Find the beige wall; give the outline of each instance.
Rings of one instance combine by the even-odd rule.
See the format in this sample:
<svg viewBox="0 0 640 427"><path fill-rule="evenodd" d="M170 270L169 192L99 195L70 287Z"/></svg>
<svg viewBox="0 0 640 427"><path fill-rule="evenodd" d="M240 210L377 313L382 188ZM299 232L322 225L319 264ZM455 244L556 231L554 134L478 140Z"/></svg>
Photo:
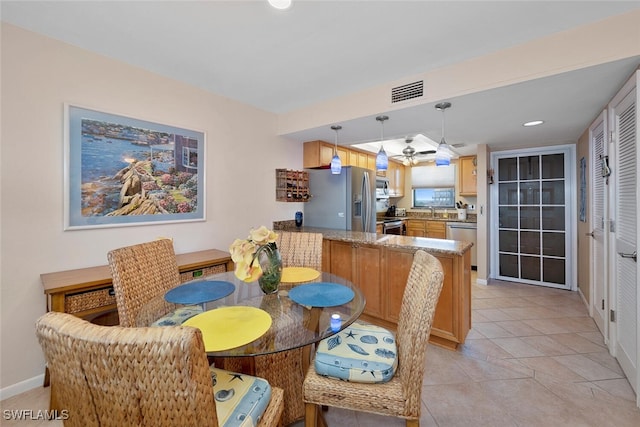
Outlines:
<svg viewBox="0 0 640 427"><path fill-rule="evenodd" d="M264 224L270 226L273 220L292 219L296 210L302 210L302 203L275 203L275 168L302 168L302 146L276 136L276 116L204 91L6 24L2 24L1 55L2 102L0 160L1 207L0 211L1 233L0 261L1 347L0 385L2 398L40 384L45 363L34 334L34 322L45 310L45 298L39 277L41 273L106 264L106 254L109 249L166 236L173 237L177 254L211 247L226 250L233 239L247 235L250 228ZM206 222L87 230L63 231L63 106L65 102L105 111L206 132Z"/></svg>

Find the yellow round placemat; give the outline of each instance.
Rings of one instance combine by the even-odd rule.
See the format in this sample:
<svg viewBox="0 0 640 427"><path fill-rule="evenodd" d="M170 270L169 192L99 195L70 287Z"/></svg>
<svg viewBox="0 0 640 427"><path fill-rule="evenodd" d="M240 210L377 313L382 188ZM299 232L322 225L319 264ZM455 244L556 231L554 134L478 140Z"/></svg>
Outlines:
<svg viewBox="0 0 640 427"><path fill-rule="evenodd" d="M294 283L310 281L315 279L320 276L320 272L314 269L306 267L285 267L282 271L281 282L290 283Z"/></svg>
<svg viewBox="0 0 640 427"><path fill-rule="evenodd" d="M197 315L185 321L183 325L195 327L201 330L205 347L205 351L210 352L227 350L247 344L262 336L270 327L272 323L272 317L266 312L258 308L246 306L231 306L214 309Z"/></svg>

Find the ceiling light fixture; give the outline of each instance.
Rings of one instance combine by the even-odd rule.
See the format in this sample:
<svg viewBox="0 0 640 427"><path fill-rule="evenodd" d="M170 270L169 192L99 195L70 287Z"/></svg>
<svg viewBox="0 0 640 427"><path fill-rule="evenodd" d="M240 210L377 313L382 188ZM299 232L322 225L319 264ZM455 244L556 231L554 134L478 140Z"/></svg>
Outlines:
<svg viewBox="0 0 640 427"><path fill-rule="evenodd" d="M332 174L340 174L342 166L340 156L339 158L337 150L338 142L338 131L342 129L342 126L338 125L334 125L330 128L335 131L335 140L334 155L331 161L330 166Z"/></svg>
<svg viewBox="0 0 640 427"><path fill-rule="evenodd" d="M435 105L435 108L440 111L442 111L442 137L440 143L437 148L435 156L435 160L436 166L450 166L450 161L453 156L450 146L446 143L445 138L445 110L451 107L451 102L443 102Z"/></svg>
<svg viewBox="0 0 640 427"><path fill-rule="evenodd" d="M533 120L535 121L530 121L523 124L523 126L527 127L536 126L544 123L544 121L540 120Z"/></svg>
<svg viewBox="0 0 640 427"><path fill-rule="evenodd" d="M384 136L384 122L390 118L385 115L377 116L375 119L381 123L381 142L380 149L376 156L376 169L382 171L386 171L388 168L388 157L385 151L383 146Z"/></svg>
<svg viewBox="0 0 640 427"><path fill-rule="evenodd" d="M405 141L407 145L403 150L403 165L408 166L412 166L418 164L418 159L416 158L416 154L426 154L430 153L426 151L424 152L418 152L410 145L413 140L413 137L405 137ZM433 151L430 152L433 153Z"/></svg>
<svg viewBox="0 0 640 427"><path fill-rule="evenodd" d="M292 0L268 0L268 3L273 7L277 9L282 10L288 9L291 5L292 4Z"/></svg>

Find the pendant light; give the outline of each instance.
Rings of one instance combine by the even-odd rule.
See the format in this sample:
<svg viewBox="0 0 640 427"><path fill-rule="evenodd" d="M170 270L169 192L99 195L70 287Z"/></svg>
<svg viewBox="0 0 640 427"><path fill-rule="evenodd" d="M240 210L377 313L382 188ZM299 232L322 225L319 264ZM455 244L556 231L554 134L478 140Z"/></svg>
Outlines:
<svg viewBox="0 0 640 427"><path fill-rule="evenodd" d="M385 115L377 116L375 120L380 121L381 125L381 144L380 149L376 157L376 169L380 171L386 171L388 168L388 157L383 147L384 135L384 122L390 118Z"/></svg>
<svg viewBox="0 0 640 427"><path fill-rule="evenodd" d="M446 143L445 138L445 110L451 107L451 102L443 102L435 105L435 108L440 111L442 111L442 136L441 141L437 148L435 156L435 160L436 166L450 166L450 161L453 156L450 146Z"/></svg>
<svg viewBox="0 0 640 427"><path fill-rule="evenodd" d="M330 128L335 131L335 140L334 155L331 161L330 166L332 174L340 174L342 169L341 160L339 156L337 151L338 139L338 131L342 129L342 126L338 125L334 125Z"/></svg>

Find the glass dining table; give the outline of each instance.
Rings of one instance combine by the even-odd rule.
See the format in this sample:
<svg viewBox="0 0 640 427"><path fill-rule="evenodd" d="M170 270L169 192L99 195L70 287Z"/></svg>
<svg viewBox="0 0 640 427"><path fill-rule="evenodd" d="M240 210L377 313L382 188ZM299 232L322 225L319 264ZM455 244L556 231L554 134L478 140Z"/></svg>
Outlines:
<svg viewBox="0 0 640 427"><path fill-rule="evenodd" d="M181 324L194 325L202 330L207 354L217 365L223 368L264 377L273 385L285 388L285 405L296 406L289 411L285 408L285 425L303 417L302 382L310 362L312 345L343 330L356 320L364 310L366 301L361 291L351 281L327 272L316 272L317 278L297 282L294 276L283 274L283 278L291 282L281 282L277 293L265 295L256 282L250 283L237 279L232 271L203 277L182 284L172 290L145 303L136 319L137 326L162 326L162 316L181 308L192 308L197 314ZM209 289L226 289L211 296L200 296L200 300L186 298L184 303L174 303L170 295L189 288L205 286ZM266 372L256 371L256 358L271 354L285 357L272 359L289 366L276 366ZM230 309L242 309L241 317L246 313L259 315L254 323L237 320L234 313L226 317L212 316ZM295 372L296 378L285 382L279 381L278 372ZM256 337L249 342L233 341L246 332ZM231 345L215 345L220 341L225 341L225 332L231 332ZM213 297L218 298L210 301L201 301ZM216 340L216 333L220 334L220 340ZM215 329L207 334L208 327Z"/></svg>
<svg viewBox="0 0 640 427"><path fill-rule="evenodd" d="M268 295L263 293L256 283L247 283L236 278L233 272L225 272L203 277L180 285L178 287L200 282L209 282L213 287L222 283L233 283L234 290L227 296L211 301L198 304L204 312L224 307L255 307L269 314L272 322L267 331L253 341L237 347L208 352L208 356L229 357L255 356L290 350L315 343L334 334L347 327L360 316L365 306L365 299L361 291L348 280L327 272L321 272L317 279L302 284L314 284L318 286L339 284L353 291L353 297L348 302L335 306L325 301L319 306L303 305L289 298L289 292L302 283L281 283L278 292ZM179 307L194 304L177 304L166 301L165 296L161 295L145 303L136 319L136 326L151 326L161 317ZM230 323L225 327L234 328L234 324Z"/></svg>

